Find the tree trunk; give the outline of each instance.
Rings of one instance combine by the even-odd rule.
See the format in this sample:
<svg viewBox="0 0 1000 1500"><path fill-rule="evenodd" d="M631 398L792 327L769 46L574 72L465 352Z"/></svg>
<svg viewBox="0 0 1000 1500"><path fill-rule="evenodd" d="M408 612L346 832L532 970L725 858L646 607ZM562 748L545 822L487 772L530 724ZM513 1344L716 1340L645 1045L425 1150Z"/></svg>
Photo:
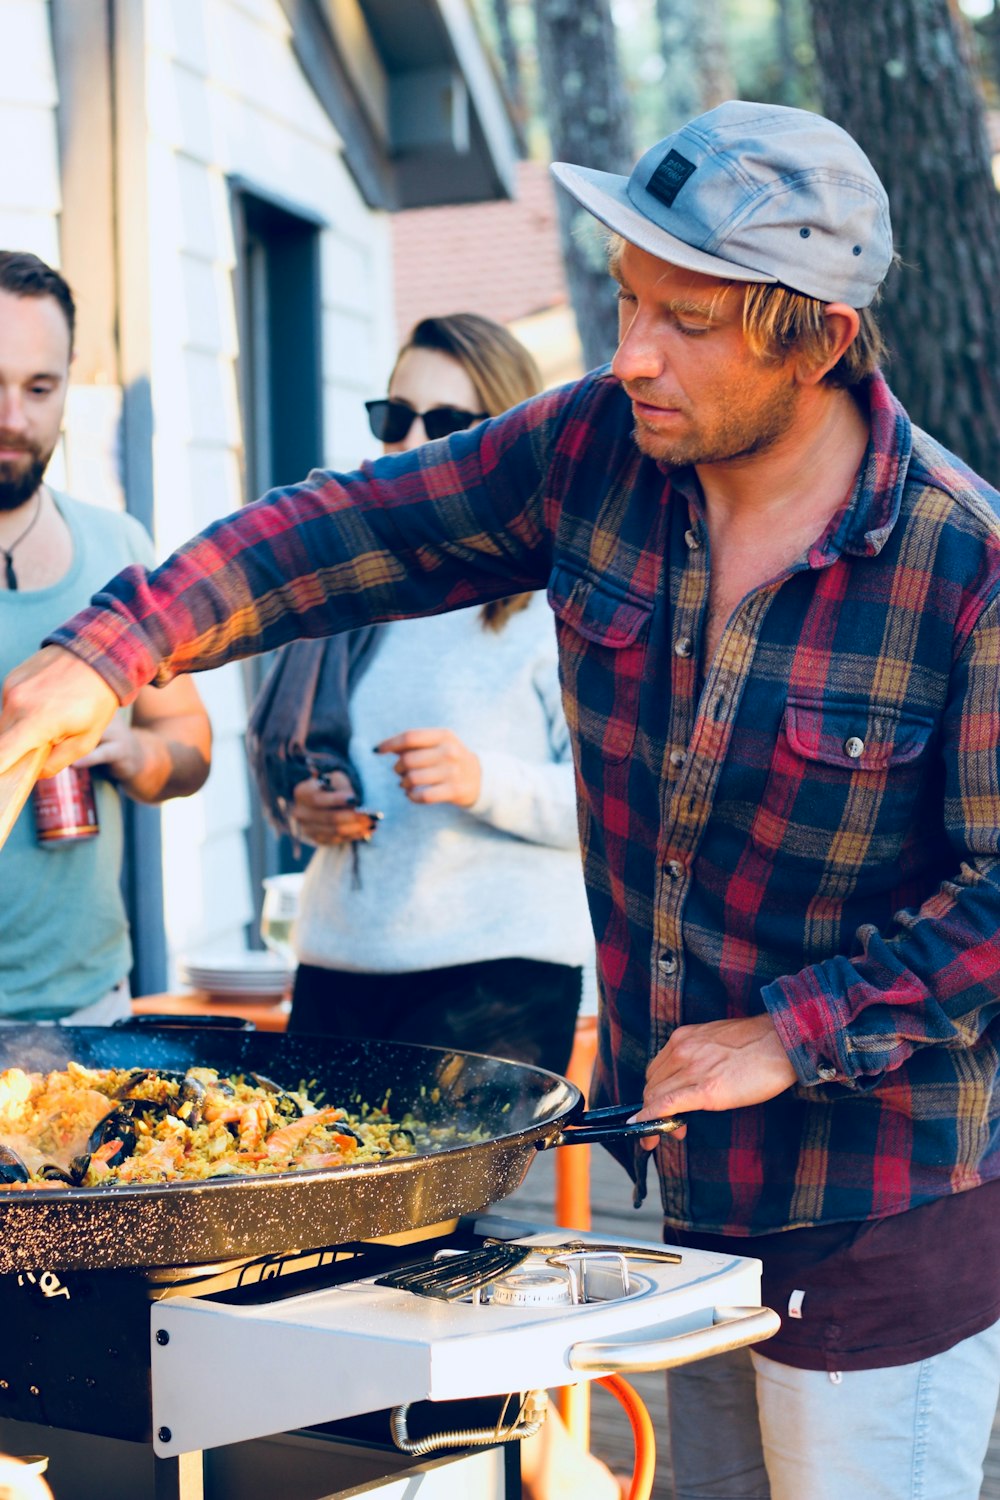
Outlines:
<svg viewBox="0 0 1000 1500"><path fill-rule="evenodd" d="M886 186L891 203L895 243L904 267L891 273L879 314L891 352L889 379L913 418L994 484L1000 483L1000 238L1000 196L994 188L981 99L947 0L812 0L818 64L826 112L853 134L869 155Z"/></svg>
<svg viewBox="0 0 1000 1500"><path fill-rule="evenodd" d="M975 29L984 44L985 64L989 71L994 88L1000 88L1000 9L995 8L975 24Z"/></svg>
<svg viewBox="0 0 1000 1500"><path fill-rule="evenodd" d="M511 24L509 0L492 0L492 8L497 34L499 54L508 95L515 117L522 129L525 124L525 104L519 52Z"/></svg>
<svg viewBox="0 0 1000 1500"><path fill-rule="evenodd" d="M633 164L631 115L620 72L609 0L535 0L535 9L541 95L553 159L616 173L629 173ZM609 360L617 344L617 310L614 286L607 274L602 227L561 188L556 188L560 228L567 279L586 364L589 368Z"/></svg>
<svg viewBox="0 0 1000 1500"><path fill-rule="evenodd" d="M799 69L795 53L793 30L792 0L778 0L776 20L778 45L778 58L780 77L781 101L787 105L793 106L799 104Z"/></svg>
<svg viewBox="0 0 1000 1500"><path fill-rule="evenodd" d="M737 86L727 42L727 29L722 0L701 0L698 10L699 26L700 73L702 84L702 110L707 110L737 96Z"/></svg>
<svg viewBox="0 0 1000 1500"><path fill-rule="evenodd" d="M736 91L727 51L723 21L718 0L656 0L656 14L661 50L665 65L663 81L663 133L671 132L693 117L732 97Z"/></svg>

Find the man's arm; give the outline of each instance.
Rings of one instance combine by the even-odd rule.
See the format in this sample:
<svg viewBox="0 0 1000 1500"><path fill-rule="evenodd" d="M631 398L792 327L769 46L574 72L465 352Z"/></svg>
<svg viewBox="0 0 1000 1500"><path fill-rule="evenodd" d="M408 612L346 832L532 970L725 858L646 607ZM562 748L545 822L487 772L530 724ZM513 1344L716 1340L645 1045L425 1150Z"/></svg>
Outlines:
<svg viewBox="0 0 1000 1500"><path fill-rule="evenodd" d="M435 613L545 586L551 567L551 540L543 512L549 460L567 404L566 392L550 392L494 420L410 454L388 457L346 476L317 472L304 484L281 490L211 526L152 573L134 566L114 578L87 608L48 639L63 651L40 653L8 678L0 724L0 771L40 744L56 744L45 773L52 774L93 747L119 704L131 702L141 687L279 646L293 639L333 634L369 623ZM86 670L73 670L71 656Z"/></svg>
<svg viewBox="0 0 1000 1500"><path fill-rule="evenodd" d="M872 1087L922 1048L975 1048L1000 1013L1000 718L996 706L997 664L1000 660L1000 600L991 600L981 613L956 663L939 748L944 766L943 817L956 858L954 874L939 885L918 908L897 913L892 929L860 928L855 955L840 954L774 981L762 991L765 1015L678 1028L650 1065L640 1120L678 1111L729 1109L766 1101L792 1085L839 1087L846 1091Z"/></svg>
<svg viewBox="0 0 1000 1500"><path fill-rule="evenodd" d="M137 801L153 804L195 793L204 783L209 773L212 741L210 721L192 680L181 676L162 688L143 687L135 699L130 723L117 714L108 725L98 745L78 763L88 766L107 766L123 791Z"/></svg>
<svg viewBox="0 0 1000 1500"><path fill-rule="evenodd" d="M1000 1016L1000 720L997 708L997 671L1000 660L1000 598L992 598L979 613L956 659L938 743L944 778L940 813L954 856L954 866L919 906L897 912L891 926L882 930L868 924L857 929L854 953L837 955L768 984L761 994L778 1036L801 1084L868 1089L924 1048L975 1049ZM984 589L995 588L991 573L984 575Z"/></svg>

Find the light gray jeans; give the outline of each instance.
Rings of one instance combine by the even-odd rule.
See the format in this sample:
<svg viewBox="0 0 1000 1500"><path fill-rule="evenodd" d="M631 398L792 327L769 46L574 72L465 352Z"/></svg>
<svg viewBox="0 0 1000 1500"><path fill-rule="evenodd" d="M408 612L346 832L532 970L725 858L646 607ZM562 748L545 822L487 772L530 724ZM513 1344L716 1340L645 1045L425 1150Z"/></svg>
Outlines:
<svg viewBox="0 0 1000 1500"><path fill-rule="evenodd" d="M979 1500L983 1479L983 1464L1000 1393L1000 1327L998 1323L937 1356L902 1366L836 1375L784 1366L755 1351L740 1350L673 1371L667 1376L669 1418L676 1500Z"/></svg>

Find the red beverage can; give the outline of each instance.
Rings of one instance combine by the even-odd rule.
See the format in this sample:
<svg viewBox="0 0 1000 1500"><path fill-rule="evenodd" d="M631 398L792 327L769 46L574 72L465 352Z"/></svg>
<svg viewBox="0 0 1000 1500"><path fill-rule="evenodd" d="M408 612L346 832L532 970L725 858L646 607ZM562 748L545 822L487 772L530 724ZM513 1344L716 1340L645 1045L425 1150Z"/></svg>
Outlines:
<svg viewBox="0 0 1000 1500"><path fill-rule="evenodd" d="M92 839L100 833L96 799L89 769L70 765L53 777L37 783L33 792L33 799L37 838L40 843L47 844Z"/></svg>

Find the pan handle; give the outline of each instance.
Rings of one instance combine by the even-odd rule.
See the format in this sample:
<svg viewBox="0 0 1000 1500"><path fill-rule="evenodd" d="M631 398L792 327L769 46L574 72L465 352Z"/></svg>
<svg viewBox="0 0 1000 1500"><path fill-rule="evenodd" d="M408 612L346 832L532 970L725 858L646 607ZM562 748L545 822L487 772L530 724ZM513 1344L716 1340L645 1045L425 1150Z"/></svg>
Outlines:
<svg viewBox="0 0 1000 1500"><path fill-rule="evenodd" d="M629 1105L619 1105L583 1112L577 1121L566 1124L555 1137L539 1142L539 1149L547 1149L562 1145L595 1143L630 1136L666 1135L678 1129L684 1122L676 1117L663 1117L628 1125L627 1121L643 1107L641 1102Z"/></svg>
<svg viewBox="0 0 1000 1500"><path fill-rule="evenodd" d="M172 1013L142 1013L123 1018L113 1023L113 1028L134 1030L153 1029L157 1030L170 1029L182 1030L187 1029L211 1030L221 1032L257 1030L254 1022L238 1015L187 1015Z"/></svg>
<svg viewBox="0 0 1000 1500"><path fill-rule="evenodd" d="M777 1313L766 1307L730 1307L714 1307L710 1325L679 1333L670 1333L671 1324L646 1329L630 1340L596 1340L573 1345L568 1352L568 1363L574 1371L584 1373L637 1373L675 1368L694 1361L761 1341L772 1336L779 1330L781 1320Z"/></svg>

